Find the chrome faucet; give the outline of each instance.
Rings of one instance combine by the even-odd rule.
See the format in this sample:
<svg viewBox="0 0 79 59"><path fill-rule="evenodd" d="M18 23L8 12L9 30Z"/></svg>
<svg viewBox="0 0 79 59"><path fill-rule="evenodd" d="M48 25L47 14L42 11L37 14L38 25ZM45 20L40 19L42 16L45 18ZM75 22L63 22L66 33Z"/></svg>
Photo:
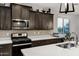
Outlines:
<svg viewBox="0 0 79 59"><path fill-rule="evenodd" d="M75 42L75 46L79 45L78 44L78 35L74 32L70 33L73 34L75 34L76 37Z"/></svg>

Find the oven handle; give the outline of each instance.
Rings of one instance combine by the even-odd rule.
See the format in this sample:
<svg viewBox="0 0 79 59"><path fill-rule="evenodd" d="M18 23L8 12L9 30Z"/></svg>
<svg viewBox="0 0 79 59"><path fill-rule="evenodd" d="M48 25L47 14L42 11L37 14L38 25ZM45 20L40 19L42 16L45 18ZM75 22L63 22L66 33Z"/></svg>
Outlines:
<svg viewBox="0 0 79 59"><path fill-rule="evenodd" d="M33 43L26 43L22 44L18 44L12 46L14 47L19 46L27 45L31 45Z"/></svg>

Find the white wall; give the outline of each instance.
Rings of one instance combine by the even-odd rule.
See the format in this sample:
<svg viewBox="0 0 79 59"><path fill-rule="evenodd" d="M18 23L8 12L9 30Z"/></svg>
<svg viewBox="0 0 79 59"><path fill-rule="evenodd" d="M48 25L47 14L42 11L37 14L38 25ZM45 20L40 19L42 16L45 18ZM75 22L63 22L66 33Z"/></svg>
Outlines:
<svg viewBox="0 0 79 59"><path fill-rule="evenodd" d="M78 35L78 39L79 37L79 15L77 15L76 19L74 21L77 19L76 23L73 24L76 24L76 31Z"/></svg>

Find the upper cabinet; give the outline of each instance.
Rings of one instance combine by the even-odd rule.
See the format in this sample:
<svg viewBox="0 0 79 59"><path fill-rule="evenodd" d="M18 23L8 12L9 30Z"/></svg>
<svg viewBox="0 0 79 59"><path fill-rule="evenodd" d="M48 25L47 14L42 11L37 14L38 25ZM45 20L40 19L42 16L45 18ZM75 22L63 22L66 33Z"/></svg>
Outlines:
<svg viewBox="0 0 79 59"><path fill-rule="evenodd" d="M1 7L0 5L0 30L11 30L11 9L8 7Z"/></svg>
<svg viewBox="0 0 79 59"><path fill-rule="evenodd" d="M12 5L12 19L20 19L21 17L21 6L19 5Z"/></svg>
<svg viewBox="0 0 79 59"><path fill-rule="evenodd" d="M29 18L30 21L29 26L31 30L34 30L36 25L35 24L35 13L34 12L30 12L29 15L30 15Z"/></svg>
<svg viewBox="0 0 79 59"><path fill-rule="evenodd" d="M43 21L42 25L43 23L42 27L43 25L43 29L48 29L46 30L50 29L49 30L53 29L53 15L51 14L43 14L43 18L42 23Z"/></svg>
<svg viewBox="0 0 79 59"><path fill-rule="evenodd" d="M17 4L11 4L12 10L12 19L17 19L28 20L29 18L29 10L33 9L32 8L32 7L25 6Z"/></svg>
<svg viewBox="0 0 79 59"><path fill-rule="evenodd" d="M38 30L42 29L42 20L41 22L42 18L42 14L38 13L36 13L35 16L35 29Z"/></svg>
<svg viewBox="0 0 79 59"><path fill-rule="evenodd" d="M22 12L21 17L21 18L25 20L25 19L28 20L29 20L29 10L31 10L27 7L22 7L21 14Z"/></svg>
<svg viewBox="0 0 79 59"><path fill-rule="evenodd" d="M53 14L42 13L40 12L30 11L30 22L31 26L30 24L31 28L31 29L40 30L49 30L53 29Z"/></svg>

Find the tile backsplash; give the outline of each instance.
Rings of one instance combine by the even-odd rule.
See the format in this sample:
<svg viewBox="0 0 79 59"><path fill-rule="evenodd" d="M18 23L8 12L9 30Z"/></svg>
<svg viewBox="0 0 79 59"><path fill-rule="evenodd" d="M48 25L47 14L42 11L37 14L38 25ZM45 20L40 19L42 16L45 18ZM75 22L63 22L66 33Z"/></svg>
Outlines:
<svg viewBox="0 0 79 59"><path fill-rule="evenodd" d="M0 30L0 37L5 36L10 36L12 32L13 33L18 33L27 32L29 36L42 35L48 35L53 33L53 30Z"/></svg>

